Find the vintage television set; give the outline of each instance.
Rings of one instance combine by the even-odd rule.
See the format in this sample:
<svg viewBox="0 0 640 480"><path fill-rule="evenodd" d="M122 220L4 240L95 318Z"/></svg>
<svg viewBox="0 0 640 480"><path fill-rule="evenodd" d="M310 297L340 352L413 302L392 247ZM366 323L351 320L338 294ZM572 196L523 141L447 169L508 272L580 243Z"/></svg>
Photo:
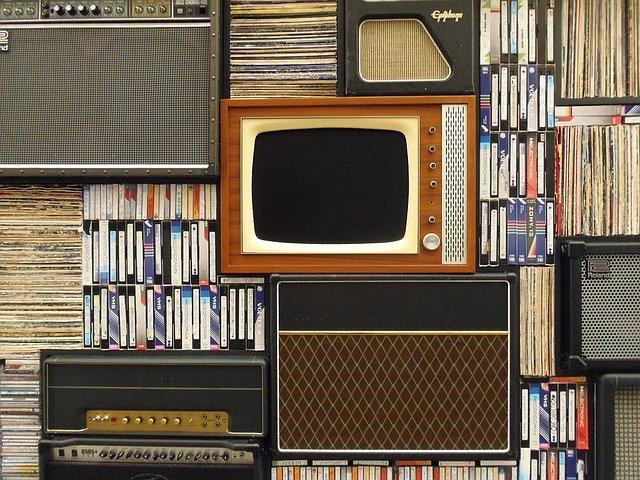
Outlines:
<svg viewBox="0 0 640 480"><path fill-rule="evenodd" d="M0 0L0 139L0 176L85 176L212 175L217 173L220 21L219 0L90 0Z"/></svg>
<svg viewBox="0 0 640 480"><path fill-rule="evenodd" d="M308 99L266 99L222 100L221 105L221 267L224 273L405 272L469 272L475 269L476 124L475 96L417 96Z"/></svg>
<svg viewBox="0 0 640 480"><path fill-rule="evenodd" d="M344 82L347 95L431 94L474 93L478 71L478 2L466 0L344 0Z"/></svg>

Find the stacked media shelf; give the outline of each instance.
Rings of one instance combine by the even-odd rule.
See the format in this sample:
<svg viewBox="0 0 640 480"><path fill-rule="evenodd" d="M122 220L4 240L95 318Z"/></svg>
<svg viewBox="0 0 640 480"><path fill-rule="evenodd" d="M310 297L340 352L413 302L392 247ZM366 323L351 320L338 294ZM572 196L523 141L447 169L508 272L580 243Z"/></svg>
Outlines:
<svg viewBox="0 0 640 480"><path fill-rule="evenodd" d="M554 228L553 182L555 82L553 31L554 0L491 1L481 1L480 64L480 156L479 186L480 204L479 266L534 265L554 264L553 236Z"/></svg>

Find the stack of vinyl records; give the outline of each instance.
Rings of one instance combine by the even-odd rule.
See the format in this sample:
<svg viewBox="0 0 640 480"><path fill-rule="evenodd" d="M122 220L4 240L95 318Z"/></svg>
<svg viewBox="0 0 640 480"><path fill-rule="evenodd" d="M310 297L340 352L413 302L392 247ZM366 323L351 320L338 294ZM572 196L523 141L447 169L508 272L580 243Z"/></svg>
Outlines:
<svg viewBox="0 0 640 480"><path fill-rule="evenodd" d="M231 0L230 10L230 91L232 97L299 96L335 96L337 92L337 0Z"/></svg>
<svg viewBox="0 0 640 480"><path fill-rule="evenodd" d="M82 188L0 187L0 351L32 349L51 347L82 347L81 231L82 221Z"/></svg>
<svg viewBox="0 0 640 480"><path fill-rule="evenodd" d="M638 55L640 44L640 2L636 0L610 0L604 1L568 0L562 2L561 26L562 30L562 60L563 64L562 85L562 96L566 98L601 97L623 97L640 95L640 59Z"/></svg>
<svg viewBox="0 0 640 480"><path fill-rule="evenodd" d="M557 234L561 236L586 235L640 235L640 125L593 125L591 126L571 126L558 128L557 142L556 177Z"/></svg>
<svg viewBox="0 0 640 480"><path fill-rule="evenodd" d="M555 375L555 331L554 310L555 292L554 267L522 267L520 271L520 368L522 376L534 376L539 377Z"/></svg>
<svg viewBox="0 0 640 480"><path fill-rule="evenodd" d="M6 359L4 365L0 367L0 437L2 441L2 448L0 458L0 477L4 480L38 480L38 442L40 438L40 427L39 416L40 412L39 395L39 357L37 353L12 353Z"/></svg>

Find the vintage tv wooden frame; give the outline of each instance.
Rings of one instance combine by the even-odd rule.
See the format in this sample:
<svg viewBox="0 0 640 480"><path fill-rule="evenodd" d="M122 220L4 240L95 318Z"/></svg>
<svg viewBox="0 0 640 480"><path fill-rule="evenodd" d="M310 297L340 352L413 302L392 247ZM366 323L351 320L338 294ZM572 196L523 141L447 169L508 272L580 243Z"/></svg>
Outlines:
<svg viewBox="0 0 640 480"><path fill-rule="evenodd" d="M463 273L475 271L476 259L476 96L417 96L413 97L373 97L274 99L238 99L221 101L221 245L221 270L225 273L397 273ZM259 118L304 117L366 117L418 117L420 121L419 190L419 223L418 248L415 254L242 254L241 184L241 122L243 117ZM460 263L443 264L443 245L431 251L425 249L420 243L425 235L433 232L443 239L443 175L442 160L443 150L442 105L466 105L466 165L464 226L465 232L465 261Z"/></svg>

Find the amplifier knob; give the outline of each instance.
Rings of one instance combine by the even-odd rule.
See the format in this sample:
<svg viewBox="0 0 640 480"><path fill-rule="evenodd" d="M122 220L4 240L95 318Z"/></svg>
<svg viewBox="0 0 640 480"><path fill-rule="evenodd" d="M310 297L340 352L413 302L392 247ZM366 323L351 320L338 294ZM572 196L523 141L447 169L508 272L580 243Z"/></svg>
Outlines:
<svg viewBox="0 0 640 480"><path fill-rule="evenodd" d="M183 452L179 452L177 455L176 460L178 460L179 461L183 456L184 455Z"/></svg>
<svg viewBox="0 0 640 480"><path fill-rule="evenodd" d="M150 417L147 421L148 424L151 425L155 424L155 419L154 417Z"/></svg>
<svg viewBox="0 0 640 480"><path fill-rule="evenodd" d="M140 14L142 14L144 10L142 6L141 5L137 5L134 9L135 13Z"/></svg>
<svg viewBox="0 0 640 480"><path fill-rule="evenodd" d="M225 451L222 455L221 457L223 459L221 460L228 461L230 457L228 452Z"/></svg>
<svg viewBox="0 0 640 480"><path fill-rule="evenodd" d="M147 8L147 12L151 14L155 14L156 9L154 5L149 5Z"/></svg>
<svg viewBox="0 0 640 480"><path fill-rule="evenodd" d="M160 421L161 425L166 425L168 423L168 419L165 417L163 417Z"/></svg>
<svg viewBox="0 0 640 480"><path fill-rule="evenodd" d="M109 459L114 459L116 456L116 452L112 450L112 451L109 452Z"/></svg>
<svg viewBox="0 0 640 480"><path fill-rule="evenodd" d="M120 450L122 451L119 451L117 455L117 459L121 459L124 455L125 454L124 450Z"/></svg>
<svg viewBox="0 0 640 480"><path fill-rule="evenodd" d="M159 12L163 14L166 13L167 13L167 7L164 5L160 5L159 8Z"/></svg>
<svg viewBox="0 0 640 480"><path fill-rule="evenodd" d="M164 460L167 459L167 453L164 451L162 451L159 456L160 458L160 459Z"/></svg>
<svg viewBox="0 0 640 480"><path fill-rule="evenodd" d="M139 425L141 424L143 420L142 417L137 416L135 420L135 424Z"/></svg>
<svg viewBox="0 0 640 480"><path fill-rule="evenodd" d="M136 451L133 456L134 456L135 459L140 459L142 455L143 454L139 451Z"/></svg>
<svg viewBox="0 0 640 480"><path fill-rule="evenodd" d="M193 457L193 452L190 452L190 451L186 453L185 458L187 460L191 460Z"/></svg>
<svg viewBox="0 0 640 480"><path fill-rule="evenodd" d="M149 460L147 459L151 458L151 455L149 451L145 451L142 455L142 456L145 460Z"/></svg>
<svg viewBox="0 0 640 480"><path fill-rule="evenodd" d="M88 15L88 11L89 12L86 6L81 4L77 7L78 13L79 13L84 16Z"/></svg>
<svg viewBox="0 0 640 480"><path fill-rule="evenodd" d="M437 234L431 233L429 233L423 237L423 241L422 242L425 249L428 250L432 251L438 249L440 246L440 238Z"/></svg>
<svg viewBox="0 0 640 480"><path fill-rule="evenodd" d="M181 419L177 417L173 419L173 424L176 426L180 425L181 421Z"/></svg>
<svg viewBox="0 0 640 480"><path fill-rule="evenodd" d="M173 461L176 457L175 453L174 451L170 451L169 456L168 455L169 460Z"/></svg>
<svg viewBox="0 0 640 480"><path fill-rule="evenodd" d="M91 4L89 8L89 10L92 14L97 16L100 15L101 11L100 7L99 6L95 4Z"/></svg>
<svg viewBox="0 0 640 480"><path fill-rule="evenodd" d="M124 6L118 5L115 10L116 10L116 14L121 15L123 15L125 12Z"/></svg>
<svg viewBox="0 0 640 480"><path fill-rule="evenodd" d="M127 450L126 458L128 459L132 457L133 455L133 450L129 450L128 452Z"/></svg>
<svg viewBox="0 0 640 480"><path fill-rule="evenodd" d="M210 458L210 454L206 452L202 455L203 460L208 461Z"/></svg>
<svg viewBox="0 0 640 480"><path fill-rule="evenodd" d="M154 461L158 459L159 457L159 453L156 451L154 451L153 455L153 459Z"/></svg>
<svg viewBox="0 0 640 480"><path fill-rule="evenodd" d="M218 453L214 451L215 452L212 452L211 456L212 460L216 461L218 458Z"/></svg>
<svg viewBox="0 0 640 480"><path fill-rule="evenodd" d="M108 454L109 453L105 450L101 450L99 454L100 458L106 458Z"/></svg>
<svg viewBox="0 0 640 480"><path fill-rule="evenodd" d="M200 460L201 456L202 458L202 453L198 452L197 452L194 457L194 458L196 461Z"/></svg>
<svg viewBox="0 0 640 480"><path fill-rule="evenodd" d="M68 14L73 16L74 15L78 12L77 11L76 7L70 4L67 4L65 8L65 10Z"/></svg>
<svg viewBox="0 0 640 480"><path fill-rule="evenodd" d="M113 8L109 5L106 5L104 8L104 13L108 15L109 15L113 12Z"/></svg>
<svg viewBox="0 0 640 480"><path fill-rule="evenodd" d="M123 416L122 423L126 425L127 424L130 422L130 418L125 416L124 418Z"/></svg>
<svg viewBox="0 0 640 480"><path fill-rule="evenodd" d="M14 9L14 13L18 16L22 16L24 13L24 9L22 7L18 6Z"/></svg>
<svg viewBox="0 0 640 480"><path fill-rule="evenodd" d="M52 11L58 15L61 16L65 15L64 14L64 8L60 5L57 4L53 6Z"/></svg>
<svg viewBox="0 0 640 480"><path fill-rule="evenodd" d="M9 17L7 16L11 16L12 12L12 9L9 7L4 7L2 11L3 15Z"/></svg>

